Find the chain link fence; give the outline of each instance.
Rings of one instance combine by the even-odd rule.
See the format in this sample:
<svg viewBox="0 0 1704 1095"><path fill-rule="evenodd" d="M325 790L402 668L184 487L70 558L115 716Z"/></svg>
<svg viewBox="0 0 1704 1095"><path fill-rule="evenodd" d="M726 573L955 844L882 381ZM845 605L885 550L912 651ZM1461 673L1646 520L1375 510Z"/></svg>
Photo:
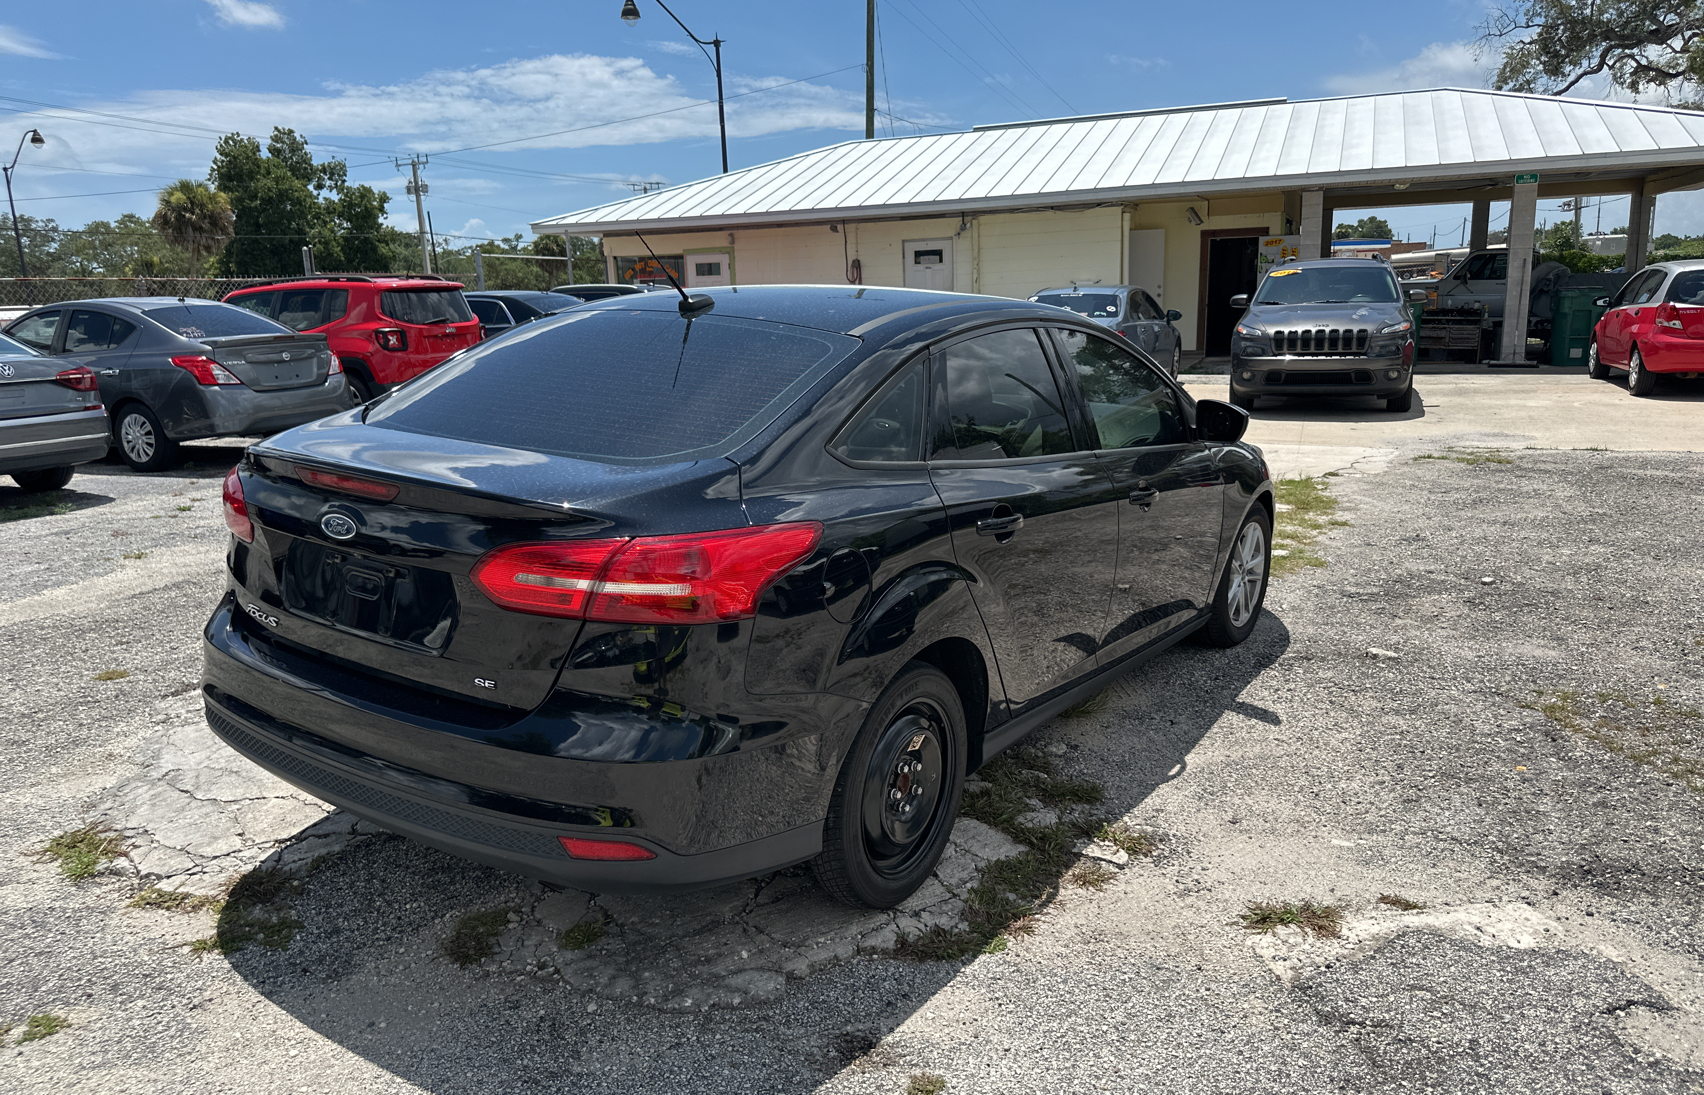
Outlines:
<svg viewBox="0 0 1704 1095"><path fill-rule="evenodd" d="M63 302L110 297L159 296L216 300L239 288L294 279L273 277L263 278L108 277L79 277L75 278L0 278L0 308L18 309ZM359 276L397 276L385 274Z"/></svg>

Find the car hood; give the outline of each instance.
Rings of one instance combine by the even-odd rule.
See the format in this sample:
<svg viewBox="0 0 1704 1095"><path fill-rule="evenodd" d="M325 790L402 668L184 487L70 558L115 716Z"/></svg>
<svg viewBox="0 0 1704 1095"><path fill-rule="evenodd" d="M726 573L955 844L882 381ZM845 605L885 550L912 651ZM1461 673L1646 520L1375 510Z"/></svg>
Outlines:
<svg viewBox="0 0 1704 1095"><path fill-rule="evenodd" d="M1301 326L1374 326L1390 320L1400 320L1406 314L1407 308L1399 303L1382 303L1372 304L1356 303L1349 304L1255 305L1249 308L1244 318L1246 322L1278 327Z"/></svg>

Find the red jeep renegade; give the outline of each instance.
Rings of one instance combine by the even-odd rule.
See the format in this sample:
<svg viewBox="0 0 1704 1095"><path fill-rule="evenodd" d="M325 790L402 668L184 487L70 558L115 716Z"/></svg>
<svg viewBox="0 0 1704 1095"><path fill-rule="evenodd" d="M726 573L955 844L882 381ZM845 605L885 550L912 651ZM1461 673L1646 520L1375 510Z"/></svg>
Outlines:
<svg viewBox="0 0 1704 1095"><path fill-rule="evenodd" d="M463 285L432 276L411 275L385 276L330 275L290 279L234 290L223 300L263 315L298 331L324 334L346 370L349 387L362 402L429 369L452 354L481 340L481 326L462 295Z"/></svg>

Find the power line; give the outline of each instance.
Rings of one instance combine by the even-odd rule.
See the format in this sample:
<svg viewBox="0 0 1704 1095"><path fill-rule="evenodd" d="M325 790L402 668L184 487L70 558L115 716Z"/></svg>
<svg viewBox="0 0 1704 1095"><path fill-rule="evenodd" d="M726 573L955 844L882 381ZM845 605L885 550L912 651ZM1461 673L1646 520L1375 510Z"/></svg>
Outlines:
<svg viewBox="0 0 1704 1095"><path fill-rule="evenodd" d="M63 195L55 195L15 199L19 204L28 201L65 200L98 196L108 196L144 193L155 194L159 192L159 188L149 188L142 190L134 190Z"/></svg>
<svg viewBox="0 0 1704 1095"><path fill-rule="evenodd" d="M977 82L985 84L1006 99L1009 105L1029 113L1033 117L1041 113L1028 104L1014 91L1007 88L985 68L980 65L962 46L958 46L959 52L963 54L964 60L949 49L914 20L901 8L895 7L896 12L970 74ZM914 6L919 16L931 25L948 41L957 46L957 42L924 12Z"/></svg>
<svg viewBox="0 0 1704 1095"><path fill-rule="evenodd" d="M974 0L959 0L960 5L986 28L992 37L1012 56L1039 82L1074 114L1082 113L1049 83L1041 75L1016 49Z"/></svg>

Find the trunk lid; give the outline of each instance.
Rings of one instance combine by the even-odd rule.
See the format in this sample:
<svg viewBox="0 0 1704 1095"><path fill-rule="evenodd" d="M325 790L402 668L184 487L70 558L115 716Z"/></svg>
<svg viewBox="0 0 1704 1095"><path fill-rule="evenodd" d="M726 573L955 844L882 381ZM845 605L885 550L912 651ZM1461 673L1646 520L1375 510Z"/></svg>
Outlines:
<svg viewBox="0 0 1704 1095"><path fill-rule="evenodd" d="M83 410L100 401L99 393L77 391L57 381L58 374L66 370L67 362L56 359L15 356L0 357L0 420L24 418Z"/></svg>
<svg viewBox="0 0 1704 1095"><path fill-rule="evenodd" d="M484 703L531 710L546 698L582 627L582 621L510 611L489 600L468 577L479 556L502 544L575 538L610 538L745 525L735 465L720 460L637 469L412 434L364 425L355 411L282 434L254 447L242 477L245 500L257 530L253 545L238 544L231 558L242 608L279 640L338 664ZM376 499L304 481L302 469L349 476L398 488L394 499Z"/></svg>
<svg viewBox="0 0 1704 1095"><path fill-rule="evenodd" d="M259 391L283 390L322 385L329 375L331 353L325 336L305 334L241 335L201 339L212 357L250 388Z"/></svg>

